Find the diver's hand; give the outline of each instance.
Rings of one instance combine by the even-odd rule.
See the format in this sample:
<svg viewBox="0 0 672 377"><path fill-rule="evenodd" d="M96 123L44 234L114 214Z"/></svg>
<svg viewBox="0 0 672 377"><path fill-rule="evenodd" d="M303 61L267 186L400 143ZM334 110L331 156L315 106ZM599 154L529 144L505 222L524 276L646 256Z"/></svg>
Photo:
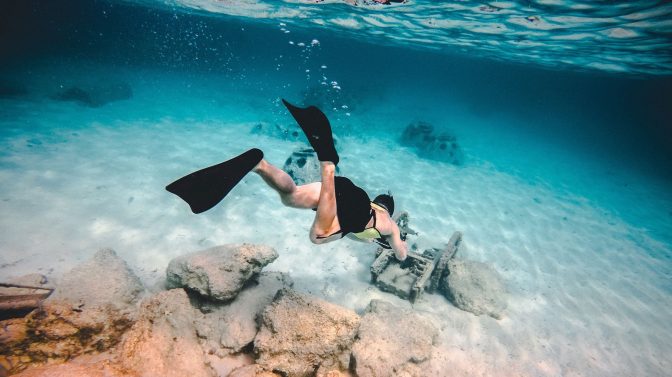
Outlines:
<svg viewBox="0 0 672 377"><path fill-rule="evenodd" d="M408 269L413 266L412 259L410 258L406 258L402 261L400 261L400 267L403 269Z"/></svg>
<svg viewBox="0 0 672 377"><path fill-rule="evenodd" d="M396 259L401 262L408 260L407 255L408 257L408 249L406 243L402 241L399 242L399 243L395 245L394 243L391 245L394 251Z"/></svg>

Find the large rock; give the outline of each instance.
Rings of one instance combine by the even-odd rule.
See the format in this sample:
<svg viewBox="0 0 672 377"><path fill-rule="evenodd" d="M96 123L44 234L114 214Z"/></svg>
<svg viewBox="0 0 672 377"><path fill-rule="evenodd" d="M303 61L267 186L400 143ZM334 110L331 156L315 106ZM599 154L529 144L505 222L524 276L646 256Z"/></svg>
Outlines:
<svg viewBox="0 0 672 377"><path fill-rule="evenodd" d="M358 340L353 345L352 352L356 374L360 377L414 376L423 377L423 364L429 360L432 354L433 346L438 336L438 329L428 320L419 316L412 310L398 307L386 302L378 300L372 300L361 320L361 324L357 336Z"/></svg>
<svg viewBox="0 0 672 377"><path fill-rule="evenodd" d="M102 352L116 345L124 332L134 323L136 311L136 303L144 291L140 281L123 260L118 257L115 252L109 249L105 249L96 253L92 259L77 266L64 276L53 294L36 310L20 321L12 321L11 326L3 327L2 338L8 339L0 344L0 357L14 363L15 371L19 371L31 363L49 360L66 360L81 354Z"/></svg>
<svg viewBox="0 0 672 377"><path fill-rule="evenodd" d="M457 141L456 135L446 132L439 134L434 134L434 128L431 124L420 121L409 124L404 130L400 140L402 145L413 148L420 157L447 162L456 165L462 165L464 161L464 155Z"/></svg>
<svg viewBox="0 0 672 377"><path fill-rule="evenodd" d="M200 307L204 315L203 321L198 323L197 330L207 352L223 357L224 353L239 352L252 343L258 331L258 323L256 319L267 305L271 303L279 290L292 287L293 283L289 275L278 272L262 272L257 283L246 286L229 305L216 305L212 303L205 303Z"/></svg>
<svg viewBox="0 0 672 377"><path fill-rule="evenodd" d="M105 306L120 310L125 310L136 303L144 289L140 280L129 267L125 261L118 256L113 249L102 249L95 254L92 259L75 267L58 282L56 290L46 302L62 302L76 305L80 308Z"/></svg>
<svg viewBox="0 0 672 377"><path fill-rule="evenodd" d="M486 314L496 319L501 319L502 314L506 307L506 290L501 278L495 269L484 263L466 260L452 259L448 265L449 273L440 285L440 289L446 296L453 303L459 308L477 315Z"/></svg>
<svg viewBox="0 0 672 377"><path fill-rule="evenodd" d="M328 373L333 370L347 370L350 362L350 348L360 323L358 315L353 311L327 302L308 295L298 293L292 290L279 291L274 301L264 311L261 317L261 327L254 341L254 349L258 357L256 362L266 370L292 377L299 376L310 376Z"/></svg>
<svg viewBox="0 0 672 377"><path fill-rule="evenodd" d="M205 356L198 340L194 322L201 320L201 314L197 309L193 308L186 293L182 288L161 292L143 302L138 320L125 336L120 348L120 359L125 368L135 371L140 377L153 377L157 376L168 377L211 377L215 375L211 368L207 365Z"/></svg>
<svg viewBox="0 0 672 377"><path fill-rule="evenodd" d="M167 269L167 288L174 288L183 287L210 299L218 301L228 301L234 298L249 279L260 273L263 267L272 262L278 257L278 253L269 246L245 244L239 245L233 244L220 246L187 254L176 258L171 261Z"/></svg>

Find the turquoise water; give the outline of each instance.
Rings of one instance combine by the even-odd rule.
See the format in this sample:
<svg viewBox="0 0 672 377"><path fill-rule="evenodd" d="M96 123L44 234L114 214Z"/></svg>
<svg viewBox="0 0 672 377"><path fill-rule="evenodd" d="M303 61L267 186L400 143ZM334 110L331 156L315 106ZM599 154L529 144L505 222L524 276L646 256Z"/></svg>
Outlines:
<svg viewBox="0 0 672 377"><path fill-rule="evenodd" d="M521 357L514 361L526 375L612 375L666 375L669 364L662 355L672 350L666 318L672 295L672 6L667 2L629 2L607 5L590 2L547 1L525 2L443 2L417 1L387 6L359 1L357 8L342 2L182 2L4 1L0 7L0 277L39 270L57 276L97 247L113 246L136 265L145 281L154 282L172 255L231 240L276 243L281 247L313 250L303 237L299 247L283 238L306 229L289 229L294 212L277 209L263 185L251 180L235 194L241 208L232 199L203 220L187 216L186 210L162 189L168 182L189 170L225 159L247 147L262 145L271 161L280 165L299 143L247 133L257 123L287 125L292 123L278 98L317 104L328 114L340 143L341 167L346 174L372 191L390 188L420 229L444 243L456 228L465 231L467 256L494 264L510 283L514 300L509 318L520 323L547 323L554 313L535 314L525 299L539 294L565 308L617 296L614 306L562 312L568 321L597 325L599 330L565 334L559 329L533 325L569 339L594 338L605 365L591 370L560 339L547 351L535 351L567 369L560 373L541 373ZM405 127L416 120L431 123L437 132L454 133L465 156L461 166L419 158L398 142ZM263 208L280 219L279 229L260 235L254 229L269 220L249 208ZM494 337L506 348L520 329L510 323ZM293 265L299 288L322 281ZM62 94L73 88L85 89L93 98L63 101ZM565 304L564 296L545 287L576 287L575 303ZM364 304L335 294L334 300L358 309ZM601 320L606 308L622 314L611 322ZM357 271L365 276L369 260L359 256ZM600 287L624 280L606 295ZM615 337L616 351L602 347ZM633 332L624 324L643 323ZM278 270L292 265L279 259ZM583 293L578 286L599 287ZM346 273L335 285L353 278Z"/></svg>

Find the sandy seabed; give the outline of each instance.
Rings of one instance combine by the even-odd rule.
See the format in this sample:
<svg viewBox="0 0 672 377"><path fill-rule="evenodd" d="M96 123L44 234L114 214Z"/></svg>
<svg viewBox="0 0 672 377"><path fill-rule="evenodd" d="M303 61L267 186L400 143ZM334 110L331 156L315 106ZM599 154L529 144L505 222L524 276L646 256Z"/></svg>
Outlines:
<svg viewBox="0 0 672 377"><path fill-rule="evenodd" d="M668 320L672 299L669 262L659 256L669 254L669 245L656 241L641 230L565 187L561 191L547 184L525 180L474 156L462 167L424 160L390 140L369 140L348 136L339 138L342 172L373 195L390 189L395 195L398 209L411 213L411 226L421 234L412 241L421 249L444 245L456 229L465 233L459 257L490 263L503 275L509 292L508 307L501 321L458 310L441 295L425 295L412 308L433 320L441 330L439 345L446 350L445 375L626 376L663 376L672 368L672 323ZM93 123L78 128L60 127L11 135L1 138L0 183L0 279L38 271L54 279L103 247L111 247L133 266L148 287L159 289L167 263L178 255L225 243L259 243L273 246L281 256L266 269L291 273L296 289L361 312L373 297L410 307L410 303L378 290L369 283L369 269L376 248L347 240L320 246L312 245L307 236L314 212L281 207L277 196L257 175L249 174L217 208L196 217L181 200L163 190L166 184L188 172L221 161L253 147L261 148L270 162L281 166L292 151L305 144L249 133L255 123L164 119L158 122L146 121ZM392 163L371 157L387 150L394 150ZM123 102L109 105L112 111L123 110ZM59 105L76 114L77 104Z"/></svg>

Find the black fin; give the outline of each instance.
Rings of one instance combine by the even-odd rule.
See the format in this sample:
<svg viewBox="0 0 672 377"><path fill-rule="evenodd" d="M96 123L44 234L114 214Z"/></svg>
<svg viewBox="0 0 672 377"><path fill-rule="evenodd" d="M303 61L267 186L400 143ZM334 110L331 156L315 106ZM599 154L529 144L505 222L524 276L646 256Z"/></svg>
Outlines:
<svg viewBox="0 0 672 377"><path fill-rule="evenodd" d="M340 160L335 148L330 124L325 114L315 106L310 106L306 108L299 108L282 99L283 104L286 106L305 134L310 144L317 154L320 161L332 161L336 166Z"/></svg>
<svg viewBox="0 0 672 377"><path fill-rule="evenodd" d="M190 207L193 213L197 214L209 210L221 201L241 179L257 165L263 159L263 153L260 149L253 148L236 157L216 165L199 170L181 178L166 186L166 190L182 198Z"/></svg>

